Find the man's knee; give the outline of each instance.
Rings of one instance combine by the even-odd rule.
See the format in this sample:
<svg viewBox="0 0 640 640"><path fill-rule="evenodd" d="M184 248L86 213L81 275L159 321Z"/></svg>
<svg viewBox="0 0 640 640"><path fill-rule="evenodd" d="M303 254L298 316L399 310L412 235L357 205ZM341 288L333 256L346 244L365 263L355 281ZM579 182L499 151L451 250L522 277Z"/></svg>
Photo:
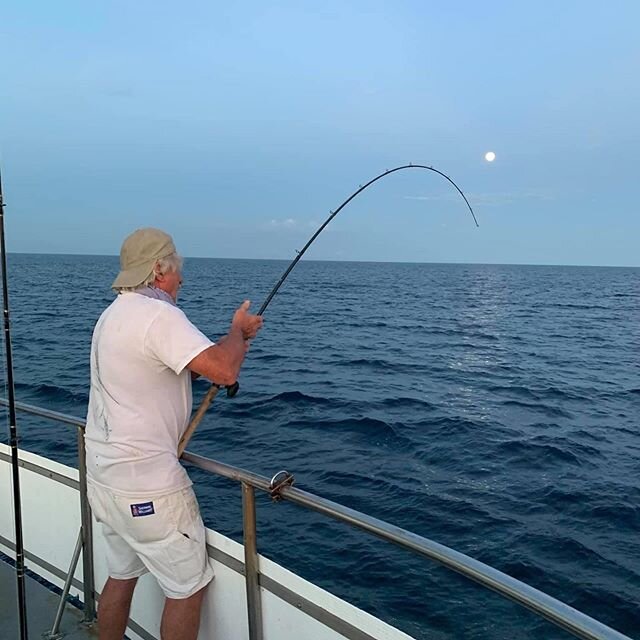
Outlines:
<svg viewBox="0 0 640 640"><path fill-rule="evenodd" d="M138 576L130 578L123 579L119 578L115 578L109 575L108 581L113 584L122 588L134 587L138 580Z"/></svg>
<svg viewBox="0 0 640 640"><path fill-rule="evenodd" d="M203 598L210 583L207 583L206 585L186 598L174 598L166 597L164 606L178 608L189 608L195 606L200 606Z"/></svg>
<svg viewBox="0 0 640 640"><path fill-rule="evenodd" d="M115 598L115 599L128 598L132 595L138 580L138 577L123 579L118 579L111 577L109 577L103 589L103 595L107 592Z"/></svg>

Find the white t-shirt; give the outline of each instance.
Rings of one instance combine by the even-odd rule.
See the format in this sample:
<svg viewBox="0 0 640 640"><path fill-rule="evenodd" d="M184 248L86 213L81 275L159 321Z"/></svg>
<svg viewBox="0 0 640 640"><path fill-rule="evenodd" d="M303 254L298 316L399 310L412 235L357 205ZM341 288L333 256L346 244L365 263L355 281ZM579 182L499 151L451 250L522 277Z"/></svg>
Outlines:
<svg viewBox="0 0 640 640"><path fill-rule="evenodd" d="M164 301L149 298L134 292L121 293L101 316L94 330L91 352L91 386L85 439L87 452L87 473L90 480L124 495L134 496L167 493L190 486L191 482L177 458L178 443L187 426L192 407L191 373L185 367L193 358L214 344L191 323L180 309Z"/></svg>

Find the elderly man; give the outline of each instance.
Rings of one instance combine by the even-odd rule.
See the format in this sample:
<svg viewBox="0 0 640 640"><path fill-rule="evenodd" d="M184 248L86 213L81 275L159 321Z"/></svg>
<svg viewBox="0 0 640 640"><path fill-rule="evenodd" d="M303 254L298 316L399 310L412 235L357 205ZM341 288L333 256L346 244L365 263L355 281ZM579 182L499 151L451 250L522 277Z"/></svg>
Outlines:
<svg viewBox="0 0 640 640"><path fill-rule="evenodd" d="M112 286L120 294L99 318L94 331L91 352L91 384L86 434L88 493L93 512L103 527L109 576L100 597L98 615L100 640L122 640L137 578L151 571L166 596L161 625L161 640L191 640L197 638L203 592L213 576L206 552L204 527L190 480L177 458L178 443L188 424L192 406L191 377L201 375L218 384L229 385L236 382L249 340L255 337L262 324L261 317L248 314L248 300L235 312L228 335L214 344L198 330L175 304L181 281L181 261L170 236L158 229L139 229L125 239L120 254L121 270Z"/></svg>

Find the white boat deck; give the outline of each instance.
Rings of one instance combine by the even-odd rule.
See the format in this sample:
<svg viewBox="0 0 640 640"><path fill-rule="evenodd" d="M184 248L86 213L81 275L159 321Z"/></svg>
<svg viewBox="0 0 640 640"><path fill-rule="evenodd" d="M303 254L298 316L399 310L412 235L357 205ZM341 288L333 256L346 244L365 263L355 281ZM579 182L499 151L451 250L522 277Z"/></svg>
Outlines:
<svg viewBox="0 0 640 640"><path fill-rule="evenodd" d="M45 586L27 575L26 579L27 615L29 637L42 638L44 634L51 630L61 597L50 590ZM17 611L17 589L15 568L0 559L0 626L3 638L19 638L19 623ZM83 624L83 615L81 610L67 603L62 618L60 633L64 635L65 640L85 640L97 638L97 629L88 627Z"/></svg>

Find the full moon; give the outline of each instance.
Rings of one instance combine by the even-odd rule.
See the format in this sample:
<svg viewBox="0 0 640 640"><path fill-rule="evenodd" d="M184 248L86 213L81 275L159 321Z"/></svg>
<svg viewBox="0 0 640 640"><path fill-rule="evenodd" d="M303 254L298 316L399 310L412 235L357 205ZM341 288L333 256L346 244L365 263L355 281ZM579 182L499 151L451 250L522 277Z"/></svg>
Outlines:
<svg viewBox="0 0 640 640"><path fill-rule="evenodd" d="M486 153L484 157L486 161L491 162L495 161L496 155L493 151L490 151Z"/></svg>

